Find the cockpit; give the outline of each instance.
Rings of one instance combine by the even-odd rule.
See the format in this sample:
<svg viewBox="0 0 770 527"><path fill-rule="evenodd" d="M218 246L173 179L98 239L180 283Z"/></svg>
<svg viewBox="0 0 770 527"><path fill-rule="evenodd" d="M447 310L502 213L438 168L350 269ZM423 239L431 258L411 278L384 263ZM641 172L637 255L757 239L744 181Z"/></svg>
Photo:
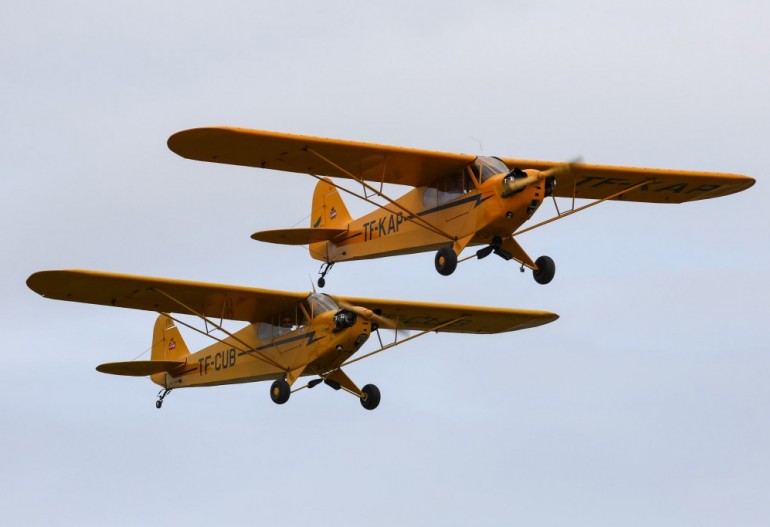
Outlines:
<svg viewBox="0 0 770 527"><path fill-rule="evenodd" d="M321 293L314 293L310 294L306 301L308 306L309 315L314 318L320 314L329 311L336 311L340 309L340 306L328 295Z"/></svg>
<svg viewBox="0 0 770 527"><path fill-rule="evenodd" d="M477 157L469 166L477 179L482 183L491 177L500 174L509 172L509 168L498 157Z"/></svg>
<svg viewBox="0 0 770 527"><path fill-rule="evenodd" d="M322 313L329 311L339 311L341 307L329 296L322 293L311 293L306 300L302 304L298 304L291 310L281 312L272 317L270 321L261 322L257 324L258 337L262 340L267 340L275 338L294 330L301 328L309 323L308 316L312 319Z"/></svg>
<svg viewBox="0 0 770 527"><path fill-rule="evenodd" d="M482 183L494 175L509 172L508 167L497 157L477 157L474 161L460 170L439 179L424 190L422 200L424 206L430 208L439 206L449 202L475 189L475 180Z"/></svg>

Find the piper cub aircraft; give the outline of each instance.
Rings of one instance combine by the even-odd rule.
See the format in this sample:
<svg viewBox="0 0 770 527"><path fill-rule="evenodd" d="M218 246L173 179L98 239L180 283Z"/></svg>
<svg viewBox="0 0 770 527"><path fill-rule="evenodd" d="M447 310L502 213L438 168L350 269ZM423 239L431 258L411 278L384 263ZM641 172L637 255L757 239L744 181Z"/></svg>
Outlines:
<svg viewBox="0 0 770 527"><path fill-rule="evenodd" d="M723 196L749 188L755 180L742 175L523 160L437 152L264 131L222 127L189 129L170 136L167 146L183 158L309 174L319 180L312 201L310 227L263 231L252 234L254 239L267 242L308 246L312 257L323 262L318 285L323 288L326 273L338 262L436 250L435 267L442 276L454 273L461 252L468 246L483 246L467 258L484 258L493 253L507 260L513 260L532 270L536 282L547 285L555 275L555 263L546 255L533 260L515 239L518 235L608 200L658 203L680 203ZM338 190L354 195L378 207L374 212L357 219L351 218ZM546 198L552 198L556 207L554 216L522 230ZM383 193L385 183L411 186L415 189L395 200ZM325 177L352 179L362 186L361 192L345 189ZM560 211L556 198L571 200L570 207ZM375 195L387 202L383 206L371 199ZM576 208L575 199L592 200Z"/></svg>
<svg viewBox="0 0 770 527"><path fill-rule="evenodd" d="M557 314L540 311L330 296L318 293L299 293L99 272L95 271L57 270L37 272L28 278L27 286L46 298L159 312L153 332L150 360L106 363L96 367L102 373L132 376L146 376L162 387L155 405L160 409L164 399L173 389L272 380L270 396L277 405L287 402L291 393L323 383L336 390L344 390L358 397L364 409L374 410L380 402L380 390L372 383L360 388L342 370L348 365L433 331L442 332L490 334L536 327L557 320ZM178 326L191 328L213 339L215 343L195 353L189 352ZM373 334L377 333L380 347L355 359L351 358ZM248 322L247 327L230 333L222 325L223 320ZM181 320L173 314L192 315L201 321L203 330ZM378 328L396 330L394 341L383 344ZM293 388L299 377L314 377L301 387ZM419 332L398 340L401 330L411 330Z"/></svg>

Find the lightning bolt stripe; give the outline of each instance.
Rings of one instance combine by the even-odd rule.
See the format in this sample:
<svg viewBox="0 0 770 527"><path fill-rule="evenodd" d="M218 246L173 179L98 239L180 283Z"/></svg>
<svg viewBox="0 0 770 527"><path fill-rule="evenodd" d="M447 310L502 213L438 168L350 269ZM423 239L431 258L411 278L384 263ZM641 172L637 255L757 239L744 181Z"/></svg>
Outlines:
<svg viewBox="0 0 770 527"><path fill-rule="evenodd" d="M463 205L468 203L475 202L474 208L493 196L491 194L483 199L481 193L477 193L462 199L437 206L433 208L424 210L424 211L417 213L417 216L425 216L437 212L449 209L459 205ZM411 217L406 219L412 219Z"/></svg>
<svg viewBox="0 0 770 527"><path fill-rule="evenodd" d="M315 339L315 331L311 331L310 333L295 335L281 340L277 340L245 352L240 352L239 356L247 355L253 351L261 351L273 347L275 347L293 342L308 339L304 346L308 346L326 337L324 335Z"/></svg>

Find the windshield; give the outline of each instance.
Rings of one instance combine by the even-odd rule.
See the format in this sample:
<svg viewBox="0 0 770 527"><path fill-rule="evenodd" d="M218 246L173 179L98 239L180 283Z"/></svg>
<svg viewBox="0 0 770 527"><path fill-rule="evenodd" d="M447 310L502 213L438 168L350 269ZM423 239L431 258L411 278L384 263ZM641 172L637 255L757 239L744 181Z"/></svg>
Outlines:
<svg viewBox="0 0 770 527"><path fill-rule="evenodd" d="M333 310L335 311L339 309L339 307L333 299L327 295L322 293L313 293L308 297L307 302L310 308L310 313L311 317L315 317L322 313Z"/></svg>
<svg viewBox="0 0 770 527"><path fill-rule="evenodd" d="M499 158L493 157L477 157L471 165L471 169L481 183L482 182L495 175L509 172L508 167Z"/></svg>

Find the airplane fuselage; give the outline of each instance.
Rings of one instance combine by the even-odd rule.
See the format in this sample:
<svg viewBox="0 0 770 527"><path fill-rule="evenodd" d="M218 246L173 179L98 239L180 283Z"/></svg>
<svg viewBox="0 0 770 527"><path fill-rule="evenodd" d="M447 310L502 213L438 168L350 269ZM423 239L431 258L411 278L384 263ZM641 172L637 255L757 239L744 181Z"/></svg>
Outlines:
<svg viewBox="0 0 770 527"><path fill-rule="evenodd" d="M541 203L545 195L544 184L531 185L508 197L503 197L502 192L504 173L491 177L470 191L456 194L444 193L429 187L416 188L396 200L398 206L389 205L350 222L346 233L332 241L312 244L311 253L314 258L324 261L347 261L435 250L444 246L453 245L457 254L468 245L487 245L496 237L505 238L530 219Z"/></svg>
<svg viewBox="0 0 770 527"><path fill-rule="evenodd" d="M293 328L285 328L268 324L252 324L238 331L230 337L189 355L185 366L176 371L153 376L153 381L170 389L195 386L208 386L250 382L295 376L319 375L338 367L355 353L368 338L371 330L371 322L358 316L352 326L338 330L334 320L335 311L328 311L315 317L309 324Z"/></svg>

